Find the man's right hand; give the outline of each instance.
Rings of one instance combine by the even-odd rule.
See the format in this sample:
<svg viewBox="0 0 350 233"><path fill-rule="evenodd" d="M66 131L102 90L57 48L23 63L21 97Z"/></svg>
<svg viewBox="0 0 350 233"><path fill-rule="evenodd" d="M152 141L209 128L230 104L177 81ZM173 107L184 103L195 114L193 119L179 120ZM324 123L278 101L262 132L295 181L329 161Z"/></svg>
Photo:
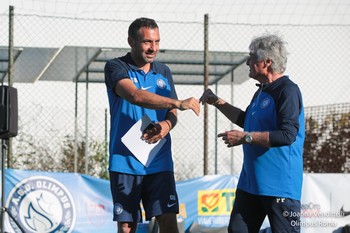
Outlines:
<svg viewBox="0 0 350 233"><path fill-rule="evenodd" d="M186 99L181 101L180 105L178 109L182 111L185 110L192 109L198 117L200 112L200 107L199 100L193 97L190 98Z"/></svg>

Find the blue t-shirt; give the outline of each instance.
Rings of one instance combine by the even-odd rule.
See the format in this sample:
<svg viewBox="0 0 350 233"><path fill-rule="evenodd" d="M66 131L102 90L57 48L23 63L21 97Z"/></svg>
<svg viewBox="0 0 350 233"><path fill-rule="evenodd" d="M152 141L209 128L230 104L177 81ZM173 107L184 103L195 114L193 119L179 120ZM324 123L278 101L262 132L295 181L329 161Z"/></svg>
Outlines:
<svg viewBox="0 0 350 233"><path fill-rule="evenodd" d="M297 85L290 80L287 75L269 84L260 86L259 90L255 94L250 104L246 109L244 121L244 131L251 132L270 132L270 139L271 147L267 148L251 144L243 144L244 158L243 167L237 187L252 194L261 195L283 197L300 200L303 174L303 147L305 138L304 111L301 93Z"/></svg>
<svg viewBox="0 0 350 233"><path fill-rule="evenodd" d="M170 133L166 137L166 142L148 167L146 167L140 162L136 158L121 141L122 136L139 120L146 114L153 122L157 122L165 120L169 109L162 109L154 110L135 105L117 95L113 90L119 80L127 78L133 81L136 87L162 96L177 99L177 95L175 89L170 69L164 64L154 61L151 65L151 70L147 73L137 67L132 60L130 53L128 54L122 57L116 58L108 61L105 66L105 82L108 96L110 111L110 133L109 156L109 170L112 171L130 174L143 175L167 171L173 171L173 165Z"/></svg>

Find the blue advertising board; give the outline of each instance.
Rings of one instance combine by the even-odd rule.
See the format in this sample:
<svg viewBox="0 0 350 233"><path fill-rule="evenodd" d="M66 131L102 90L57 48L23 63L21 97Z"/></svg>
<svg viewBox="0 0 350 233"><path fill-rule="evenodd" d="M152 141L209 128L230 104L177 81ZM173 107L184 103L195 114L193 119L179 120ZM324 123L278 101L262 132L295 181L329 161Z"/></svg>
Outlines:
<svg viewBox="0 0 350 233"><path fill-rule="evenodd" d="M82 232L86 233L91 232L117 232L117 224L111 220L113 208L109 185L109 181L75 173L63 173L6 169L5 174L5 206L9 214L5 214L5 230L12 232L21 232L18 226L29 232ZM227 224L234 197L235 186L237 182L237 176L206 176L177 183L180 207L178 219L184 223L184 230L188 230L193 222L208 226L222 226ZM140 226L138 232L142 232L145 227Z"/></svg>

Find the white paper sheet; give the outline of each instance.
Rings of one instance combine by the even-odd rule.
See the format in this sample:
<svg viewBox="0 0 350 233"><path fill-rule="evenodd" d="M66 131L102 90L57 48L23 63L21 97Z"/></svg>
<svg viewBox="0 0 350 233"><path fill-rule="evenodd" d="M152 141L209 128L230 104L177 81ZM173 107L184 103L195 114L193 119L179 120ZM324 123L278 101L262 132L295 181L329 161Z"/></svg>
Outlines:
<svg viewBox="0 0 350 233"><path fill-rule="evenodd" d="M148 144L148 143L141 139L144 129L152 123L151 119L146 115L145 115L131 127L121 139L124 144L142 164L146 167L148 167L152 161L166 141L166 139L164 138L156 143L152 144Z"/></svg>

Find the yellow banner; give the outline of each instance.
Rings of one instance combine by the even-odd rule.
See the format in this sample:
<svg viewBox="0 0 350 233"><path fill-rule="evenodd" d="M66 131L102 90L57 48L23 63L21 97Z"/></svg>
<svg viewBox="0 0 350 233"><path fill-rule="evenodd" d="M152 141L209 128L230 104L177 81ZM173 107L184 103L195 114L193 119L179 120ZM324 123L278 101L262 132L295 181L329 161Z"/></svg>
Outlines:
<svg viewBox="0 0 350 233"><path fill-rule="evenodd" d="M223 189L221 190L199 190L198 193L198 216L229 215L230 215L232 208L233 202L235 198L235 190L237 189Z"/></svg>

